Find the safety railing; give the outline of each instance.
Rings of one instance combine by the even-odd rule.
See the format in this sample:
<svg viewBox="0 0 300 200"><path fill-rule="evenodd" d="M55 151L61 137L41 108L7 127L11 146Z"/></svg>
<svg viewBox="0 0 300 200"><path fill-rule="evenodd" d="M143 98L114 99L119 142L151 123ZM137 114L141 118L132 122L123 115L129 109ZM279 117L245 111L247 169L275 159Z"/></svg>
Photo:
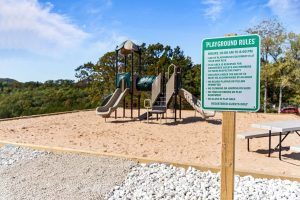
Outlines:
<svg viewBox="0 0 300 200"><path fill-rule="evenodd" d="M175 71L169 79L166 85L166 106L172 97L175 91L175 76L176 74Z"/></svg>
<svg viewBox="0 0 300 200"><path fill-rule="evenodd" d="M152 93L151 99L152 105L153 105L160 94L161 92L161 73L160 73L152 84L152 90L151 95Z"/></svg>

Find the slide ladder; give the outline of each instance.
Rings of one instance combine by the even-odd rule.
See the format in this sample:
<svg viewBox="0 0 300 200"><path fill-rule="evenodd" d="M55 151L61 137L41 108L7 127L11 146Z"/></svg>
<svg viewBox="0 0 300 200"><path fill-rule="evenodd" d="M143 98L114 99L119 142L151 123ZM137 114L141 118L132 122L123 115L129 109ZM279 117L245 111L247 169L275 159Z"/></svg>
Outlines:
<svg viewBox="0 0 300 200"><path fill-rule="evenodd" d="M152 116L152 114L162 114L166 112L167 108L166 104L165 95L163 91L161 86L162 78L162 74L160 73L152 84L151 97L151 110L139 116L139 120L143 120L147 119L147 116Z"/></svg>

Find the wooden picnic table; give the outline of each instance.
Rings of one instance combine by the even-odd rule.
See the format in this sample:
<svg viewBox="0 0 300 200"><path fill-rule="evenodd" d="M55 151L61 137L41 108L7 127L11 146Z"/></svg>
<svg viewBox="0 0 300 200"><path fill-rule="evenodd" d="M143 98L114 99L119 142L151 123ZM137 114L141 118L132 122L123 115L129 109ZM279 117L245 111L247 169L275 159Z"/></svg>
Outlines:
<svg viewBox="0 0 300 200"><path fill-rule="evenodd" d="M269 152L268 156L270 157L271 151L271 142L272 132L279 132L279 143L275 148L279 147L279 159L281 160L282 143L286 138L289 134L295 132L300 136L299 132L297 131L300 131L300 120L290 120L286 121L280 121L268 122L258 123L252 124L252 127L261 129L268 130L269 132ZM285 135L283 139L282 137L283 133Z"/></svg>

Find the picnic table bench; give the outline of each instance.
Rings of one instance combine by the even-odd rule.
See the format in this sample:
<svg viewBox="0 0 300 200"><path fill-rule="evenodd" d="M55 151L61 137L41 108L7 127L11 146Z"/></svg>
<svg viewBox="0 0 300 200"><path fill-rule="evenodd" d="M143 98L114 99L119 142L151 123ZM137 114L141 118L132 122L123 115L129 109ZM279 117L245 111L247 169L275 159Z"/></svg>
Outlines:
<svg viewBox="0 0 300 200"><path fill-rule="evenodd" d="M269 137L269 132L264 130L252 130L254 131L243 132L238 134L237 137L237 138L242 139L247 139L247 150L250 151L250 139L266 137ZM275 132L277 133L272 133L271 136L278 136L279 134L279 132Z"/></svg>
<svg viewBox="0 0 300 200"><path fill-rule="evenodd" d="M271 150L271 140L272 136L279 136L279 144L274 149L279 148L279 159L281 160L282 143L290 133L297 133L300 137L300 120L290 120L288 121L279 121L269 122L251 124L253 128L263 129L261 130L255 131L251 131L238 134L238 138L245 139L247 139L248 143L248 152L249 150L249 140L255 138L268 137L269 139L269 150L268 155L270 158ZM284 136L283 138L281 137Z"/></svg>
<svg viewBox="0 0 300 200"><path fill-rule="evenodd" d="M298 152L300 152L300 145L296 146L292 146L291 145L290 150Z"/></svg>

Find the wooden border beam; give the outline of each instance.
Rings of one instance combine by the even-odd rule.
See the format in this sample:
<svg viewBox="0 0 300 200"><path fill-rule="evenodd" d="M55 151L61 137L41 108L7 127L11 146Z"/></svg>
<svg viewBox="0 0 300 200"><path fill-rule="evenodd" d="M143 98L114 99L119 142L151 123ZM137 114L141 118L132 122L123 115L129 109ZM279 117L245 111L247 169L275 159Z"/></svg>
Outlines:
<svg viewBox="0 0 300 200"><path fill-rule="evenodd" d="M91 155L98 156L104 156L131 160L135 161L139 163L160 163L169 164L177 167L181 167L187 169L190 167L192 167L201 171L210 171L216 173L220 171L220 168L211 166L206 166L200 165L193 163L179 163L172 161L162 160L158 159L141 157L132 155L117 154L113 153L99 152L87 150L79 150L70 148L58 147L54 147L39 145L20 143L5 141L0 141L0 147L6 145L11 145L30 148L37 150L41 150L46 151L57 153L71 153ZM253 171L250 172L246 171L242 171L236 170L234 174L241 176L252 176L255 178L278 179L294 181L300 182L300 177L284 176L279 175L275 174L263 174L259 172Z"/></svg>
<svg viewBox="0 0 300 200"><path fill-rule="evenodd" d="M77 110L70 111L60 112L50 113L35 115L23 116L19 117L7 118L0 119L0 122L5 121L18 120L23 119L27 119L40 117L51 116L56 115L67 114L80 112L93 111L97 108L93 108L95 109L91 109Z"/></svg>

